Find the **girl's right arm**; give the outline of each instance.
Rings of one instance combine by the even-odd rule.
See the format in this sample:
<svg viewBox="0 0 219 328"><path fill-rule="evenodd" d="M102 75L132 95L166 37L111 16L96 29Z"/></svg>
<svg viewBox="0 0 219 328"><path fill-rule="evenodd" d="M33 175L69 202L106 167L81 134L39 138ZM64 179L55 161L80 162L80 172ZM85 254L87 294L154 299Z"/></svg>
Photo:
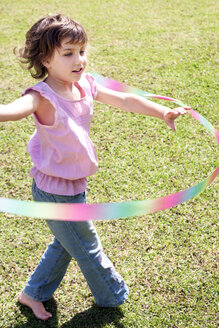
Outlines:
<svg viewBox="0 0 219 328"><path fill-rule="evenodd" d="M6 105L0 105L0 122L10 121L14 121L22 119L35 112L39 107L40 101L40 97L39 93L34 91L30 91L29 93L24 96L17 99L11 103L10 103Z"/></svg>

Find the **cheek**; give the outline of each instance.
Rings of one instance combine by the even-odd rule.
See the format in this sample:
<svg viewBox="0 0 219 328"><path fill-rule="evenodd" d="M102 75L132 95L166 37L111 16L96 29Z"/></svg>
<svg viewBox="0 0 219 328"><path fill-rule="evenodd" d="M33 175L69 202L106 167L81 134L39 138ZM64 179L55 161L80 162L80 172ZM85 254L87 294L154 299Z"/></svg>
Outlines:
<svg viewBox="0 0 219 328"><path fill-rule="evenodd" d="M86 63L88 59L87 57L87 54L85 53L83 57L83 59Z"/></svg>

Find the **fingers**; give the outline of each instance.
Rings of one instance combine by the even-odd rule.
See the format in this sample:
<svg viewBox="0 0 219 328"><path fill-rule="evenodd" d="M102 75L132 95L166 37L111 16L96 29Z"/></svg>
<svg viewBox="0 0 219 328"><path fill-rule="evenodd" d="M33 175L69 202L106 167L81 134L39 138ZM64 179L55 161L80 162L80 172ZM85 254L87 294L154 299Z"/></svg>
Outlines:
<svg viewBox="0 0 219 328"><path fill-rule="evenodd" d="M186 110L191 110L193 108L185 106L183 108Z"/></svg>
<svg viewBox="0 0 219 328"><path fill-rule="evenodd" d="M187 110L192 109L189 107L181 107L177 108L174 108L173 112L174 112L179 115L183 115L187 113Z"/></svg>
<svg viewBox="0 0 219 328"><path fill-rule="evenodd" d="M174 121L169 121L168 124L170 128L174 131L176 131L176 127L175 126Z"/></svg>
<svg viewBox="0 0 219 328"><path fill-rule="evenodd" d="M175 122L174 122L175 120L178 116L186 114L189 109L192 109L189 107L177 107L179 108L175 108L172 110L167 111L164 116L164 120L169 127L174 131L176 131Z"/></svg>

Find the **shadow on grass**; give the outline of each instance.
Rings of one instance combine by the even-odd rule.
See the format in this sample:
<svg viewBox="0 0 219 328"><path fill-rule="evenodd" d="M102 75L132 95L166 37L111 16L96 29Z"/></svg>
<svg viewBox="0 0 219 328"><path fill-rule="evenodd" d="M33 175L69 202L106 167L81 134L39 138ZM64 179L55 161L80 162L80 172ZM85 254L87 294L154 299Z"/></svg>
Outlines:
<svg viewBox="0 0 219 328"><path fill-rule="evenodd" d="M100 308L94 304L90 309L84 311L77 314L69 321L63 324L60 328L99 328L103 327L107 324L113 323L116 328L125 328L125 327L121 322L120 324L120 319L124 316L122 310L119 308Z"/></svg>
<svg viewBox="0 0 219 328"><path fill-rule="evenodd" d="M28 307L20 305L20 303L16 303L19 307L22 314L27 318L27 322L24 324L18 323L10 326L10 328L56 328L59 326L59 328L101 328L108 324L113 323L116 328L126 328L121 322L120 324L120 319L124 316L122 310L119 308L99 308L95 303L88 309L82 312L76 314L72 319L65 323L58 326L57 307L57 302L53 299L51 300L44 303L46 310L52 313L52 318L47 321L43 321L36 319L32 312Z"/></svg>

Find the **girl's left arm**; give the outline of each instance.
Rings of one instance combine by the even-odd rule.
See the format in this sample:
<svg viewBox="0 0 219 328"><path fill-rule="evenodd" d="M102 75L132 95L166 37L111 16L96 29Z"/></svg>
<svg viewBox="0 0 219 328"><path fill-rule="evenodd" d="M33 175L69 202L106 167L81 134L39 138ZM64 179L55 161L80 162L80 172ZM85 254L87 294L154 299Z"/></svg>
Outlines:
<svg viewBox="0 0 219 328"><path fill-rule="evenodd" d="M174 121L178 116L186 113L186 108L176 108L173 110L167 107L163 106L139 96L134 94L119 92L109 89L103 87L99 85L97 87L97 95L96 100L103 103L117 107L125 111L130 112L142 114L159 118L162 120L175 131L176 130L175 126Z"/></svg>

